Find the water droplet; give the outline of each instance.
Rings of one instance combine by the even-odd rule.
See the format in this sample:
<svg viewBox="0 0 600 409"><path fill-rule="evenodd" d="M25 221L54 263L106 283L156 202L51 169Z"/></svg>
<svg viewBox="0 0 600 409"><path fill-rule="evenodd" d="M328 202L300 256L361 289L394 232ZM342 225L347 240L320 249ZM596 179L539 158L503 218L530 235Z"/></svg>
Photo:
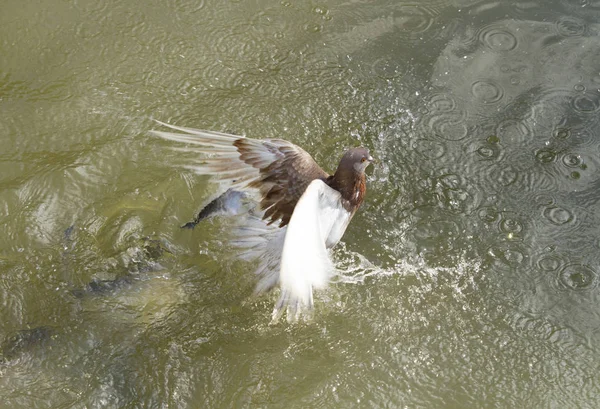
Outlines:
<svg viewBox="0 0 600 409"><path fill-rule="evenodd" d="M434 17L428 9L419 5L403 5L398 8L394 15L394 22L395 26L402 30L417 33L423 32L429 29L429 28L433 23Z"/></svg>
<svg viewBox="0 0 600 409"><path fill-rule="evenodd" d="M556 206L552 206L545 209L543 213L544 217L549 220L553 224L558 225L562 225L570 222L574 220L574 217L572 213L566 209Z"/></svg>
<svg viewBox="0 0 600 409"><path fill-rule="evenodd" d="M327 14L328 12L327 8L323 6L318 6L313 9L313 10L316 14L323 15Z"/></svg>
<svg viewBox="0 0 600 409"><path fill-rule="evenodd" d="M505 250L504 253L504 258L507 264L514 266L519 264L523 261L525 257L523 253L517 250L508 248L510 249Z"/></svg>
<svg viewBox="0 0 600 409"><path fill-rule="evenodd" d="M507 265L515 267L522 263L525 258L525 254L523 251L513 244L507 245L506 244L499 247L492 247L488 249L488 254L500 262Z"/></svg>
<svg viewBox="0 0 600 409"><path fill-rule="evenodd" d="M582 84L577 84L574 86L574 90L580 92L582 92L586 90L585 86Z"/></svg>
<svg viewBox="0 0 600 409"><path fill-rule="evenodd" d="M493 148L488 146L483 146L477 149L477 153L482 157L486 159L490 159L494 157L495 156L495 152Z"/></svg>
<svg viewBox="0 0 600 409"><path fill-rule="evenodd" d="M499 138L495 135L491 135L486 139L488 143L495 144L499 142Z"/></svg>
<svg viewBox="0 0 600 409"><path fill-rule="evenodd" d="M474 97L479 100L485 104L490 104L495 103L501 100L504 94L504 92L500 86L490 81L481 80L473 83L471 87L471 91Z"/></svg>
<svg viewBox="0 0 600 409"><path fill-rule="evenodd" d="M541 149L536 152L536 159L541 163L550 163L554 161L556 157L556 152L555 152L550 149Z"/></svg>
<svg viewBox="0 0 600 409"><path fill-rule="evenodd" d="M571 133L569 129L561 128L559 128L554 131L554 135L556 138L563 139L567 139L570 135Z"/></svg>
<svg viewBox="0 0 600 409"><path fill-rule="evenodd" d="M539 268L545 271L553 271L559 268L561 264L561 262L559 258L555 256L546 256L548 257L541 258L537 263Z"/></svg>
<svg viewBox="0 0 600 409"><path fill-rule="evenodd" d="M304 25L304 30L311 33L316 33L322 31L322 26L318 24L311 23Z"/></svg>
<svg viewBox="0 0 600 409"><path fill-rule="evenodd" d="M509 233L516 234L520 233L523 229L523 225L522 224L519 220L513 219L503 219L500 224L500 230L505 233Z"/></svg>
<svg viewBox="0 0 600 409"><path fill-rule="evenodd" d="M581 175L580 174L579 172L575 171L571 173L570 176L573 179L579 179Z"/></svg>
<svg viewBox="0 0 600 409"><path fill-rule="evenodd" d="M480 209L478 213L480 219L485 222L488 223L493 223L497 221L499 217L499 213L495 207L485 207L481 209Z"/></svg>
<svg viewBox="0 0 600 409"><path fill-rule="evenodd" d="M454 110L456 106L456 103L452 97L446 94L435 94L430 98L429 103L432 111L441 112L449 112Z"/></svg>
<svg viewBox="0 0 600 409"><path fill-rule="evenodd" d="M598 111L600 107L600 99L596 96L592 96L586 95L584 96L580 96L576 97L573 101L573 108L578 111L584 113L590 113Z"/></svg>
<svg viewBox="0 0 600 409"><path fill-rule="evenodd" d="M508 51L514 49L517 45L517 40L515 36L504 28L497 27L491 26L487 26L482 29L479 36L481 42L485 45L491 49L495 51Z"/></svg>
<svg viewBox="0 0 600 409"><path fill-rule="evenodd" d="M573 264L565 267L559 274L559 281L566 288L574 290L587 290L594 287L596 280L596 272L587 266L579 264Z"/></svg>
<svg viewBox="0 0 600 409"><path fill-rule="evenodd" d="M586 26L585 22L573 17L564 16L559 19L556 24L557 32L561 35L569 37L578 36L582 36L586 30Z"/></svg>
<svg viewBox="0 0 600 409"><path fill-rule="evenodd" d="M580 155L571 153L563 156L562 161L567 167L580 167L583 162L583 161Z"/></svg>

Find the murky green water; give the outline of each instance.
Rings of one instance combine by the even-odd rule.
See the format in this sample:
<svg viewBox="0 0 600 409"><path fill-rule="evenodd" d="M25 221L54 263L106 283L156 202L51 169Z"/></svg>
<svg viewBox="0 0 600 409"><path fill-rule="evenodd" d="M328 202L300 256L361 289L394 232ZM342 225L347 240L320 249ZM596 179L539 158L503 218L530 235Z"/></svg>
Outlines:
<svg viewBox="0 0 600 409"><path fill-rule="evenodd" d="M552 1L307 2L279 1L8 1L0 7L0 283L1 319L0 408L182 407L371 408L597 408L600 404L600 325L598 277L600 270L600 1ZM327 291L317 294L315 319L310 323L268 325L275 294L253 298L252 265L231 259L226 220L208 221L192 231L180 229L216 191L206 180L176 166L181 162L167 143L147 135L154 118L180 125L242 133L252 137L282 137L305 147L327 170L333 170L343 149L362 143L382 162L371 174L367 199L335 254L341 276Z"/></svg>

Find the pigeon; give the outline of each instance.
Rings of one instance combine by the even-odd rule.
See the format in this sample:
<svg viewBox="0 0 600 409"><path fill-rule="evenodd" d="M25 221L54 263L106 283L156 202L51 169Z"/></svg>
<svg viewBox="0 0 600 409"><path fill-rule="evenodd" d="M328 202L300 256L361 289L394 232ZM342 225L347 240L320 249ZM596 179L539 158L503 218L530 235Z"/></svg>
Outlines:
<svg viewBox="0 0 600 409"><path fill-rule="evenodd" d="M265 292L280 286L280 295L271 316L275 321L286 311L288 321L296 320L303 315L309 315L313 308L313 289L325 288L334 271L329 252L341 239L352 218L364 200L366 189L365 168L374 161L367 148L360 147L349 149L344 153L334 174L327 174L305 150L290 142L280 139L255 139L219 132L176 126L156 121L169 131L152 130L150 134L187 146L173 149L194 154L194 158L185 167L201 175L209 175L228 190L208 204L194 221L181 227L191 227L215 212L233 214L245 206L241 202L250 203L250 210L233 234L232 244L240 250L238 256L246 260L259 260L259 266L255 272L260 278L256 287L256 293Z"/></svg>

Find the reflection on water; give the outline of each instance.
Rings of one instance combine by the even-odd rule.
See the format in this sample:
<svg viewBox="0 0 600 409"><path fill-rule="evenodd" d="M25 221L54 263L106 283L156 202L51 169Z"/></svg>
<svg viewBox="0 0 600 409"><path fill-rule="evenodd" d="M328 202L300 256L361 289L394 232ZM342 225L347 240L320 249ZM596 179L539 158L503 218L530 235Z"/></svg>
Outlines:
<svg viewBox="0 0 600 409"><path fill-rule="evenodd" d="M597 375L600 316L597 311L600 274L597 204L599 200L600 2L509 2L438 0L417 3L401 2L172 1L137 5L107 0L47 3L7 2L0 20L0 92L2 151L0 155L0 298L2 305L0 387L4 408L53 407L597 407L600 394ZM179 228L213 197L218 187L175 166L178 160L166 144L147 135L153 119L259 137L283 137L302 146L330 171L346 147L363 144L381 161L370 175L368 196L334 255L339 270L334 284L322 294L312 323L268 325L274 294L253 298L252 266L234 259L226 236L231 222L224 218L203 219L193 230Z"/></svg>

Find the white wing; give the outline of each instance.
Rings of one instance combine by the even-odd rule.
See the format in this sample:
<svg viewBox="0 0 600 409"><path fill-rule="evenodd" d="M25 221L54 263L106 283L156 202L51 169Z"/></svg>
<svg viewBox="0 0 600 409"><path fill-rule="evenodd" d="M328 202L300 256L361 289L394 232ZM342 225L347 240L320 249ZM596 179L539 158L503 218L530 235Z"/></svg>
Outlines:
<svg viewBox="0 0 600 409"><path fill-rule="evenodd" d="M281 290L281 295L273 312L274 321L281 315L283 307L287 307L287 320L295 320L303 311L312 309L313 304L312 288L325 288L333 271L333 265L329 257L328 250L330 237L337 242L345 230L351 217L350 213L342 207L340 194L325 184L322 180L317 179L312 181L296 205L286 232L281 258L281 264L279 277Z"/></svg>
<svg viewBox="0 0 600 409"><path fill-rule="evenodd" d="M259 260L259 264L254 272L259 279L255 289L255 293L259 294L270 290L279 283L279 276L281 257L287 226L280 228L273 225L268 225L262 218L262 212L250 212L239 221L239 225L233 229L232 234L234 238L230 243L239 250L235 257L248 261Z"/></svg>

